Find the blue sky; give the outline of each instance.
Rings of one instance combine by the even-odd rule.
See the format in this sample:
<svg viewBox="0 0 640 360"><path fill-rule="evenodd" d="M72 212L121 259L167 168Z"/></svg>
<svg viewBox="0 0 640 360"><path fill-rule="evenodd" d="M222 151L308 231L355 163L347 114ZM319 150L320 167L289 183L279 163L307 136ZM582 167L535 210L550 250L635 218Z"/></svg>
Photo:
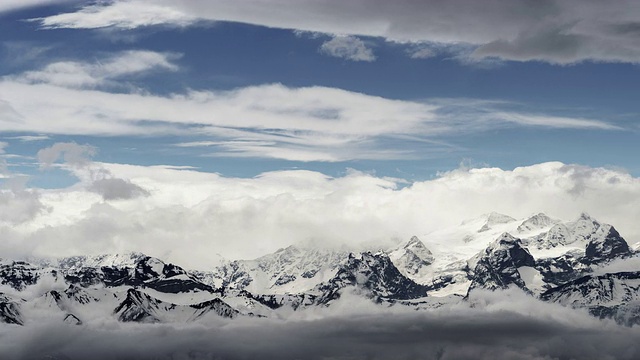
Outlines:
<svg viewBox="0 0 640 360"><path fill-rule="evenodd" d="M440 1L399 1L391 5L376 1L353 1L350 6L331 1L301 1L294 7L285 1L261 2L137 0L96 2L35 1L9 1L0 7L0 131L6 178L20 174L31 175L30 184L39 187L65 187L75 180L62 170L39 171L37 151L64 141L95 147L94 161L111 163L188 166L233 177L252 177L269 170L308 169L339 177L351 169L410 180L432 179L437 173L457 168L463 163L473 166L493 166L507 169L550 161L619 168L640 176L639 144L640 46L637 37L639 7L630 3L613 5L605 23L600 5L590 1L578 11L564 1L533 5L526 1L493 1L480 10L471 1L455 0L458 10L443 6Z"/></svg>

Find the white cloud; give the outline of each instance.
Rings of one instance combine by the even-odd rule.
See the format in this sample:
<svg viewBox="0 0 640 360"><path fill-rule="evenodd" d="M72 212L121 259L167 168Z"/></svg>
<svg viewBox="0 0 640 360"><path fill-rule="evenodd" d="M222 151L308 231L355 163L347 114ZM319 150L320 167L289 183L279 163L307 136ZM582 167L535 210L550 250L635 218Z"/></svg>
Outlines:
<svg viewBox="0 0 640 360"><path fill-rule="evenodd" d="M365 42L353 36L335 36L331 39L323 43L320 48L320 52L327 55L353 61L358 61L371 62L377 60L371 48L369 48Z"/></svg>
<svg viewBox="0 0 640 360"><path fill-rule="evenodd" d="M640 180L620 171L554 163L548 163L508 170L493 168L461 169L442 174L438 178L400 187L400 181L352 171L341 177L331 177L312 171L289 171L269 172L253 178L232 178L189 170L96 163L87 167L71 169L82 181L69 189L39 191L41 206L49 210L18 224L0 225L3 236L0 252L13 253L19 250L39 255L65 255L130 251L141 251L186 265L207 268L211 254L219 253L229 258L251 258L300 241L321 245L383 243L418 235L428 244L430 231L459 224L463 220L494 211L521 218L541 211L560 219L573 220L584 210L600 220L614 225L630 244L640 241L637 220L640 216ZM97 169L108 171L112 178L118 178L145 190L148 195L105 202L103 197L91 191ZM14 208L14 214L22 213Z"/></svg>
<svg viewBox="0 0 640 360"><path fill-rule="evenodd" d="M176 54L165 54L149 51L127 51L113 55L110 55L94 63L71 61L65 61L52 63L39 70L26 72L16 77L17 81L32 83L42 83L66 87L89 88L107 84L118 78L160 69L174 71L179 69L170 60L176 58Z"/></svg>
<svg viewBox="0 0 640 360"><path fill-rule="evenodd" d="M44 169L49 168L57 161L62 158L66 164L75 167L85 167L89 164L90 160L96 153L96 148L89 145L80 145L72 142L70 143L56 143L50 147L39 150L37 156L40 166Z"/></svg>
<svg viewBox="0 0 640 360"><path fill-rule="evenodd" d="M17 136L5 137L5 139L14 140L18 140L22 142L28 142L39 141L48 140L50 136L42 135L20 135L22 136Z"/></svg>
<svg viewBox="0 0 640 360"><path fill-rule="evenodd" d="M412 59L425 59L435 57L438 53L432 49L432 48L424 46L418 46L416 47L410 48L407 52Z"/></svg>
<svg viewBox="0 0 640 360"><path fill-rule="evenodd" d="M88 6L76 12L51 16L39 20L44 28L95 28L112 26L129 29L134 27L164 24L184 26L200 20L234 21L278 28L333 34L380 37L391 41L417 43L466 44L478 49L469 56L481 58L485 57L521 61L537 60L563 64L590 60L597 61L638 63L640 59L640 44L636 41L640 14L640 3L632 1L607 2L572 0L529 1L525 0L493 0L489 1L459 0L442 1L434 0L417 1L407 0L388 1L384 0L320 1L300 0L293 7L290 1L282 0L265 1L249 0L240 2L229 0L187 0L178 2L170 0L119 0Z"/></svg>
<svg viewBox="0 0 640 360"><path fill-rule="evenodd" d="M508 126L537 126L549 128L563 128L617 130L617 126L598 120L505 111L506 104L466 99L412 101L396 100L333 88L319 86L296 88L275 84L258 85L224 91L188 91L166 95L156 95L140 90L119 87L124 77L155 69L177 70L170 55L143 51L130 51L108 57L102 62L57 62L40 69L0 79L0 131L74 135L152 135L165 134L197 136L199 141L188 141L188 146L204 145L213 151L212 156L261 157L303 161L341 161L357 159L389 159L422 156L429 152L448 150L454 148L436 139L444 135L461 134ZM119 93L108 92L111 87L118 87Z"/></svg>
<svg viewBox="0 0 640 360"><path fill-rule="evenodd" d="M196 21L198 17L186 13L174 7L170 4L164 5L160 3L156 4L148 1L112 1L114 2L101 3L85 6L76 13L60 14L40 19L44 28L92 28L90 29L109 27L115 27L127 29L132 29L143 26L160 25L185 26L190 24Z"/></svg>

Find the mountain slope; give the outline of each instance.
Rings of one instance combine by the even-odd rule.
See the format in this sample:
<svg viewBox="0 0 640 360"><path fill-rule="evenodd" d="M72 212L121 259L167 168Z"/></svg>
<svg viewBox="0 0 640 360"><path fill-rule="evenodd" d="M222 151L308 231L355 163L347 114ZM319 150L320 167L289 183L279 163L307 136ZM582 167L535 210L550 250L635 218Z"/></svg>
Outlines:
<svg viewBox="0 0 640 360"><path fill-rule="evenodd" d="M365 252L358 255L351 254L345 264L341 265L334 277L316 288L321 294L316 302L325 304L340 297L340 292L347 287L354 287L365 292L370 296L377 299L398 300L414 299L427 296L428 287L418 284L401 274L386 254Z"/></svg>

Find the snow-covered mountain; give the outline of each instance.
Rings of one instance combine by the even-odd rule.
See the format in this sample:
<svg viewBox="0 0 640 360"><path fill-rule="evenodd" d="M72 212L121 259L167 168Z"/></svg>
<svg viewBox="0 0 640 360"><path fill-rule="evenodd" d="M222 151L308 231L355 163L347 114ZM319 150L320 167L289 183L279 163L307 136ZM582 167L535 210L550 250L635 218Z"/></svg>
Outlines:
<svg viewBox="0 0 640 360"><path fill-rule="evenodd" d="M107 318L125 322L191 322L206 319L230 319L247 316L277 316L309 308L331 306L346 291L388 306L409 306L419 309L435 307L473 297L476 289L492 290L517 288L541 300L578 308L586 308L596 316L613 318L624 324L640 323L640 271L603 273L609 263L631 261L639 257L615 228L583 214L573 221L564 222L541 213L519 220L506 215L491 213L464 222L458 226L412 237L405 242L384 251L349 252L343 249L321 249L298 246L291 246L253 260L225 261L210 271L192 271L140 253L69 257L53 261L35 260L31 262L0 260L0 322L25 325L45 316L70 324L87 324Z"/></svg>
<svg viewBox="0 0 640 360"><path fill-rule="evenodd" d="M479 258L473 260L469 263L475 263L473 270L470 270L470 276L472 280L469 291L479 288L490 289L488 290L503 289L513 285L525 290L530 291L528 285L522 277L529 277L523 273L534 272L535 261L532 255L527 250L523 248L521 240L514 237L507 233L504 233L486 248Z"/></svg>
<svg viewBox="0 0 640 360"><path fill-rule="evenodd" d="M417 236L413 236L406 244L391 252L390 252L389 256L398 269L406 275L417 275L424 272L425 269L435 261L432 253Z"/></svg>
<svg viewBox="0 0 640 360"><path fill-rule="evenodd" d="M364 290L365 294L376 299L376 301L385 300L405 300L426 297L428 288L415 282L401 274L387 254L379 253L364 252L357 256L350 254L346 263L340 266L335 276L329 280L317 286L315 290L319 293L318 303L325 304L340 297L341 290L347 287L354 287L360 290Z"/></svg>
<svg viewBox="0 0 640 360"><path fill-rule="evenodd" d="M269 294L298 293L311 290L320 283L328 280L334 276L340 264L344 262L348 256L350 252L339 250L317 249L293 245L253 260L237 260L227 262L217 267L214 271L204 272L192 272L202 282L212 286L238 290L246 290L252 293Z"/></svg>

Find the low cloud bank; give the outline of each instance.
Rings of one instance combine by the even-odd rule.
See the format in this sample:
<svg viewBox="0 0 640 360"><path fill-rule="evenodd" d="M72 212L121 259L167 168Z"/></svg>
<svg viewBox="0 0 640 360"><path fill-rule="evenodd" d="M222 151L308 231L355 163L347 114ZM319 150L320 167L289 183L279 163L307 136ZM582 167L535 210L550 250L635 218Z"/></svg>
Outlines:
<svg viewBox="0 0 640 360"><path fill-rule="evenodd" d="M540 303L524 294L506 293L487 294L473 309L465 304L431 311L416 312L408 309L391 309L379 308L348 314L339 305L336 310L325 309L326 315L312 319L279 320L259 319L243 319L210 324L194 324L183 326L106 323L100 326L61 326L57 324L34 324L24 327L0 325L0 337L5 345L0 350L0 357L15 359L251 359L259 358L272 359L504 359L636 359L639 353L640 331L636 328L625 328L589 317L586 313L565 309L557 305ZM541 312L531 315L532 308Z"/></svg>
<svg viewBox="0 0 640 360"><path fill-rule="evenodd" d="M417 234L428 245L430 231L459 225L461 221L494 211L521 218L540 212L566 220L576 219L583 210L601 221L614 225L630 244L640 241L637 220L640 216L640 179L618 170L553 163L546 163L508 170L494 168L462 169L440 174L436 179L412 183L404 188L403 180L388 178L352 171L341 177L331 177L312 171L281 171L265 173L254 178L229 178L215 174L161 167L147 167L89 162L80 167L63 164L81 180L71 188L54 190L32 189L36 208L47 211L34 211L34 206L17 206L17 195L4 192L0 204L4 216L0 218L3 239L0 250L3 254L44 255L57 256L142 251L188 267L209 268L213 256L218 253L228 258L252 258L298 242L318 246L369 246L373 243L390 245Z"/></svg>

